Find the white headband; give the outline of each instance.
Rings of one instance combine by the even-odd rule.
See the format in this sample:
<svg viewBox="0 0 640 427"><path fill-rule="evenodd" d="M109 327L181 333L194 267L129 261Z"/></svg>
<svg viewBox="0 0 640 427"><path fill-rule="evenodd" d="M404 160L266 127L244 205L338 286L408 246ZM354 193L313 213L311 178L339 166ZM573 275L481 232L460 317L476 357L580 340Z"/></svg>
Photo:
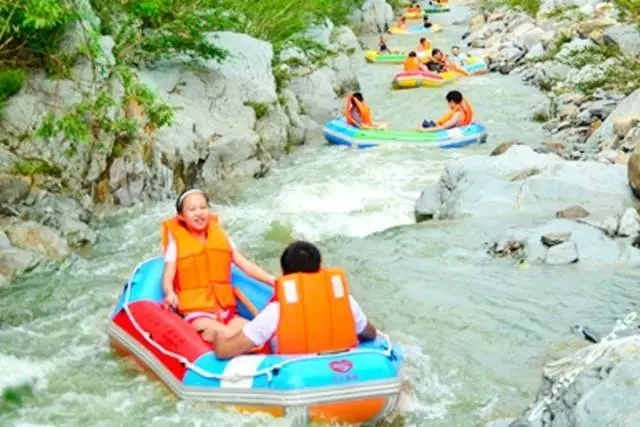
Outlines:
<svg viewBox="0 0 640 427"><path fill-rule="evenodd" d="M188 195L199 193L198 194L206 195L205 194L202 190L198 189L190 189L182 194L179 198L177 202L177 206L180 207L182 203Z"/></svg>

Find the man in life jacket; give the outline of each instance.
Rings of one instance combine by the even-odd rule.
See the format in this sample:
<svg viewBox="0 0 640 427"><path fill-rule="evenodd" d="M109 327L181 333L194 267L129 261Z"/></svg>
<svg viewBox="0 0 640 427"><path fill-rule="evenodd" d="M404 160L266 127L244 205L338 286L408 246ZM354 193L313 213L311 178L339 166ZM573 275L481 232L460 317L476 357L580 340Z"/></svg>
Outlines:
<svg viewBox="0 0 640 427"><path fill-rule="evenodd" d="M322 268L320 251L311 242L297 241L289 245L282 254L280 260L282 275L276 281L274 299L251 321L241 331L231 337L226 337L222 334L217 334L214 339L214 348L218 359L228 359L248 352L268 342L274 354L300 355L346 351L357 346L360 340L372 340L376 338L377 332L373 324L369 322L356 300L350 295L345 273L342 269L332 268Z"/></svg>
<svg viewBox="0 0 640 427"><path fill-rule="evenodd" d="M416 52L412 50L405 59L403 66L403 71L408 72L426 71L425 66L421 62Z"/></svg>
<svg viewBox="0 0 640 427"><path fill-rule="evenodd" d="M232 262L250 276L257 280L271 284L275 284L275 278L247 259L237 250L220 225L218 217L210 212L208 196L202 191L195 188L181 192L176 202L176 216L166 220L162 224L161 235L164 258L163 288L165 296L165 307L173 309L197 330L205 341L212 341L215 331L231 335L240 330L248 321L237 315L237 290L231 286L231 268Z"/></svg>
<svg viewBox="0 0 640 427"><path fill-rule="evenodd" d="M387 125L384 123L377 123L373 122L373 116L370 107L365 102L363 96L359 91L351 95L347 96L345 108L344 112L345 120L349 125L362 129L385 129Z"/></svg>
<svg viewBox="0 0 640 427"><path fill-rule="evenodd" d="M440 73L451 70L450 64L448 62L446 57L442 51L435 47L432 51L431 56L425 60L427 69L434 72Z"/></svg>
<svg viewBox="0 0 640 427"><path fill-rule="evenodd" d="M415 3L407 9L407 12L410 13L420 13L422 10L419 4L417 3Z"/></svg>
<svg viewBox="0 0 640 427"><path fill-rule="evenodd" d="M449 106L449 111L436 121L428 120L424 120L418 130L423 131L435 131L469 125L474 122L474 114L471 106L458 90L454 90L447 93L446 99Z"/></svg>

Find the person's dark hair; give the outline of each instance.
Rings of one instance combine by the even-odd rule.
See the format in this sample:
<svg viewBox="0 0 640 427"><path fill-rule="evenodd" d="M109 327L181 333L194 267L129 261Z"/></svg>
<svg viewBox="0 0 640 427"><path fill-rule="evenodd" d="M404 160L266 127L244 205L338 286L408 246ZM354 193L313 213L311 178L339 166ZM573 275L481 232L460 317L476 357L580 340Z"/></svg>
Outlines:
<svg viewBox="0 0 640 427"><path fill-rule="evenodd" d="M204 191L197 189L186 189L179 194L176 200L175 204L176 212L181 213L183 209L184 202L187 197L192 194L200 194L204 196L209 205L209 199L207 195Z"/></svg>
<svg viewBox="0 0 640 427"><path fill-rule="evenodd" d="M452 90L446 94L446 100L449 102L454 102L455 104L459 104L462 102L463 98L462 93L456 90Z"/></svg>
<svg viewBox="0 0 640 427"><path fill-rule="evenodd" d="M420 38L419 42L421 43L426 42L426 38Z"/></svg>
<svg viewBox="0 0 640 427"><path fill-rule="evenodd" d="M411 57L417 57L417 55L415 51L410 51L412 52L409 52L408 56Z"/></svg>
<svg viewBox="0 0 640 427"><path fill-rule="evenodd" d="M310 242L302 241L295 241L285 248L280 258L281 269L283 275L298 273L315 273L320 270L322 261L321 254L318 248Z"/></svg>
<svg viewBox="0 0 640 427"><path fill-rule="evenodd" d="M439 53L441 53L441 50L437 48L434 48L432 51L432 56L434 56L438 54Z"/></svg>
<svg viewBox="0 0 640 427"><path fill-rule="evenodd" d="M364 102L364 99L362 93L358 92L356 92L353 94L353 98L354 98L361 102Z"/></svg>

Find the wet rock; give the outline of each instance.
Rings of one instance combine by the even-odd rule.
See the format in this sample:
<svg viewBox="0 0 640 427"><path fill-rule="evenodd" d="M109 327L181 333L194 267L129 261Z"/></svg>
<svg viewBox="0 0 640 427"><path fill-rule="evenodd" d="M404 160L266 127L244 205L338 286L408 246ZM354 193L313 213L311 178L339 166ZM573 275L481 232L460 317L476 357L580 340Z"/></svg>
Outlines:
<svg viewBox="0 0 640 427"><path fill-rule="evenodd" d="M507 141L500 144L491 151L490 156L495 156L500 155L506 152L511 147L515 145L522 145L522 142L521 142L517 140L509 140L511 141Z"/></svg>
<svg viewBox="0 0 640 427"><path fill-rule="evenodd" d="M70 255L70 251L64 239L54 230L50 228L34 222L21 222L13 221L3 227L6 235L13 246L45 256L55 261L60 262L64 261Z"/></svg>
<svg viewBox="0 0 640 427"><path fill-rule="evenodd" d="M506 152L499 156L474 156L456 160L447 166L438 183L441 203L439 211L441 217L454 218L469 216L480 217L512 214L518 212L522 213L554 215L559 209L577 203L592 212L605 211L618 211L632 205L634 201L626 187L626 171L624 167L616 165L607 165L597 162L575 162L565 161L554 155L537 153L529 147L522 145L514 145Z"/></svg>
<svg viewBox="0 0 640 427"><path fill-rule="evenodd" d="M637 371L640 367L638 355L640 340L636 333L637 329L637 314L633 312L621 318L614 324L600 343L586 346L575 353L549 363L543 368L542 382L536 399L510 427L580 427L603 426L635 427L640 424L640 418L637 407L637 401L640 397L640 387L637 380Z"/></svg>
<svg viewBox="0 0 640 427"><path fill-rule="evenodd" d="M414 217L417 223L433 219L436 217L441 204L439 188L437 185L432 185L427 187L422 191L414 209Z"/></svg>
<svg viewBox="0 0 640 427"><path fill-rule="evenodd" d="M589 212L581 206L577 205L573 205L556 212L556 218L575 219L582 218L589 216Z"/></svg>
<svg viewBox="0 0 640 427"><path fill-rule="evenodd" d="M579 256L578 249L576 243L571 241L567 241L550 247L546 255L544 263L551 265L561 265L574 263L579 261Z"/></svg>
<svg viewBox="0 0 640 427"><path fill-rule="evenodd" d="M589 224L565 219L554 219L542 225L528 228L518 228L509 230L495 240L493 245L494 251L492 255L497 256L501 247L504 254L526 259L530 263L539 264L544 263L557 265L575 262L579 259L581 263L613 265L619 263L625 263L633 265L640 264L640 253L633 245L633 238L613 238L604 231L600 223ZM519 253L507 249L516 246Z"/></svg>
<svg viewBox="0 0 640 427"><path fill-rule="evenodd" d="M541 242L546 246L550 247L566 242L571 236L571 231L560 231L558 232L554 232L541 235Z"/></svg>
<svg viewBox="0 0 640 427"><path fill-rule="evenodd" d="M11 247L9 248L0 248L0 286L5 285L15 279L17 275L30 272L39 266L43 259L34 253L26 250Z"/></svg>

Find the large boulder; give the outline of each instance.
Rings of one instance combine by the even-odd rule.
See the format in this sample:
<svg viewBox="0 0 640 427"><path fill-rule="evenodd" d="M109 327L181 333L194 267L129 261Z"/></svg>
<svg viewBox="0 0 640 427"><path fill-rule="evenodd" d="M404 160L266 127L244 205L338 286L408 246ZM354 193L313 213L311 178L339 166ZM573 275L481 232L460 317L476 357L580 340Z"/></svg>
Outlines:
<svg viewBox="0 0 640 427"><path fill-rule="evenodd" d="M178 108L173 125L159 129L156 135L156 144L164 163L168 166L168 181L175 186L199 185L208 190L216 188L220 180L230 176L242 178L261 175L271 159L284 151L289 123L286 115L279 112L283 108L278 101L275 81L272 71L273 50L270 44L247 35L228 32L221 32L209 35L218 44L225 47L231 55L222 64L212 60L204 62L199 70L187 66L178 61L165 61L152 70L140 72L142 80L169 103Z"/></svg>
<svg viewBox="0 0 640 427"><path fill-rule="evenodd" d="M362 31L374 33L384 33L389 27L393 25L394 17L393 8L384 0L367 0L362 7Z"/></svg>
<svg viewBox="0 0 640 427"><path fill-rule="evenodd" d="M489 217L519 213L536 214L552 216L557 211L570 205L579 204L591 212L603 212L618 211L632 205L634 201L628 189L626 167L619 165L608 165L596 162L567 162L552 154L541 154L524 145L514 145L500 156L474 156L461 159L448 165L437 183L437 196L432 190L424 192L423 197L429 197L428 201L419 200L416 204L416 216L443 218L455 218L467 216L480 217ZM439 204L435 212L421 212L421 207L428 206L433 210L435 196Z"/></svg>

